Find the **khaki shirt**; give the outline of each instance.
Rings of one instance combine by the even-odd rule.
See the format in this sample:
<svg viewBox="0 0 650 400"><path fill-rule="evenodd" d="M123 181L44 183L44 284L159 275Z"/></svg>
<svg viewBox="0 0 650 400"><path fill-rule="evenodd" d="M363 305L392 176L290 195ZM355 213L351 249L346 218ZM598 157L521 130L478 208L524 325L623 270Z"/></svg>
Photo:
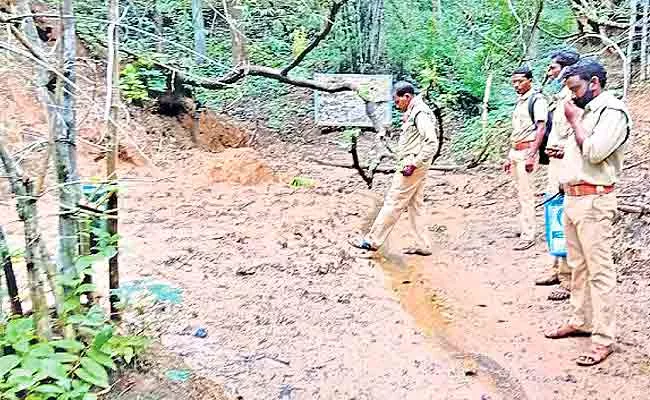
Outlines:
<svg viewBox="0 0 650 400"><path fill-rule="evenodd" d="M584 142L581 150L573 137L566 142L563 173L560 178L560 183L572 185L583 183L595 185L609 186L618 182L623 166L625 143L629 128L631 128L632 122L626 106L610 92L603 92L588 104L582 117L582 123L585 129L587 138Z"/></svg>
<svg viewBox="0 0 650 400"><path fill-rule="evenodd" d="M399 139L397 152L398 166L402 168L408 165L414 165L418 168L429 167L438 148L438 140L435 121L437 121L432 111L420 96L416 96L412 101L404 116L404 123L402 127L402 132Z"/></svg>
<svg viewBox="0 0 650 400"><path fill-rule="evenodd" d="M536 138L536 124L532 122L528 109L528 102L530 97L536 93L532 88L527 93L518 97L514 112L512 118L512 128L511 143L514 145L520 143L534 141ZM534 105L533 114L535 122L546 122L548 117L548 104L544 96L540 95Z"/></svg>
<svg viewBox="0 0 650 400"><path fill-rule="evenodd" d="M552 127L549 136L547 146L555 148L564 149L568 137L573 133L573 129L566 118L564 111L564 105L568 102L572 100L572 92L565 85L560 92L553 96L553 101L549 108L552 113Z"/></svg>

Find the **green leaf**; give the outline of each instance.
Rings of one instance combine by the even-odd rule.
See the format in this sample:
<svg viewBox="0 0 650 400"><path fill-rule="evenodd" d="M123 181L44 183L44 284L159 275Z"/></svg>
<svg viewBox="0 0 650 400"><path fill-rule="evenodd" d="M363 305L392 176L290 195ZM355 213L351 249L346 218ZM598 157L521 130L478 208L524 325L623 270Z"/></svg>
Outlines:
<svg viewBox="0 0 650 400"><path fill-rule="evenodd" d="M30 318L19 318L8 322L6 327L5 334L8 341L12 343L26 339L32 338L34 331L34 321Z"/></svg>
<svg viewBox="0 0 650 400"><path fill-rule="evenodd" d="M82 367L85 369L92 375L99 379L103 382L108 382L108 375L105 368L97 362L92 359L88 357L83 357L80 362Z"/></svg>
<svg viewBox="0 0 650 400"><path fill-rule="evenodd" d="M85 393L89 391L91 387L90 385L82 381L78 380L73 380L72 382L72 386L74 390L81 393Z"/></svg>
<svg viewBox="0 0 650 400"><path fill-rule="evenodd" d="M81 343L75 340L56 340L51 342L51 345L57 348L60 348L69 351L74 352L78 352L84 349L85 346Z"/></svg>
<svg viewBox="0 0 650 400"><path fill-rule="evenodd" d="M87 354L88 357L105 367L114 370L117 368L113 361L110 355L103 353L98 350L93 348Z"/></svg>
<svg viewBox="0 0 650 400"><path fill-rule="evenodd" d="M100 260L96 255L85 255L87 256L82 256L78 258L76 262L75 267L78 273L93 265L96 262Z"/></svg>
<svg viewBox="0 0 650 400"><path fill-rule="evenodd" d="M14 344L13 347L16 351L17 352L23 354L29 352L30 348L30 346L29 339L24 339Z"/></svg>
<svg viewBox="0 0 650 400"><path fill-rule="evenodd" d="M83 400L97 400L98 398L96 394L92 393L87 393L83 398Z"/></svg>
<svg viewBox="0 0 650 400"><path fill-rule="evenodd" d="M64 389L64 390L69 392L72 388L72 381L71 379L66 377L67 378L57 380L56 384Z"/></svg>
<svg viewBox="0 0 650 400"><path fill-rule="evenodd" d="M79 309L81 305L80 300L78 297L73 297L75 298L70 298L64 302L63 309L64 313L69 313Z"/></svg>
<svg viewBox="0 0 650 400"><path fill-rule="evenodd" d="M104 388L108 388L109 386L108 378L107 376L104 378L95 376L88 371L84 368L80 368L75 371L75 375L84 381L93 385Z"/></svg>
<svg viewBox="0 0 650 400"><path fill-rule="evenodd" d="M101 250L101 255L107 259L109 259L113 257L118 254L118 249L112 246L109 246Z"/></svg>
<svg viewBox="0 0 650 400"><path fill-rule="evenodd" d="M4 376L7 373L15 368L20 364L21 360L19 356L13 355L8 355L0 358L0 378Z"/></svg>
<svg viewBox="0 0 650 400"><path fill-rule="evenodd" d="M60 362L52 359L43 360L40 370L48 377L59 380L66 379L69 367L67 368Z"/></svg>
<svg viewBox="0 0 650 400"><path fill-rule="evenodd" d="M107 325L96 335L92 343L93 349L100 350L113 336L113 326Z"/></svg>
<svg viewBox="0 0 650 400"><path fill-rule="evenodd" d="M29 356L40 358L45 358L51 356L54 351L54 350L50 344L46 343L38 343L34 345L33 345L30 350L29 352Z"/></svg>
<svg viewBox="0 0 650 400"><path fill-rule="evenodd" d="M50 384L46 384L38 386L34 389L35 392L49 394L60 393L64 393L64 389L56 385Z"/></svg>
<svg viewBox="0 0 650 400"><path fill-rule="evenodd" d="M32 386L33 380L33 375L34 371L29 370L25 369L13 369L7 381L8 384L12 385L17 392L23 390L27 389Z"/></svg>
<svg viewBox="0 0 650 400"><path fill-rule="evenodd" d="M134 349L131 347L126 347L124 350L124 354L123 354L125 362L128 364L130 364L134 356Z"/></svg>
<svg viewBox="0 0 650 400"><path fill-rule="evenodd" d="M43 359L35 357L31 355L27 355L26 357L22 359L21 366L26 369L31 370L36 370L40 369L42 365Z"/></svg>
<svg viewBox="0 0 650 400"><path fill-rule="evenodd" d="M75 290L74 294L76 295L80 295L84 293L87 293L96 291L96 285L92 284L82 284Z"/></svg>
<svg viewBox="0 0 650 400"><path fill-rule="evenodd" d="M79 357L75 355L68 353L55 353L52 357L53 360L63 364L73 363L78 361Z"/></svg>

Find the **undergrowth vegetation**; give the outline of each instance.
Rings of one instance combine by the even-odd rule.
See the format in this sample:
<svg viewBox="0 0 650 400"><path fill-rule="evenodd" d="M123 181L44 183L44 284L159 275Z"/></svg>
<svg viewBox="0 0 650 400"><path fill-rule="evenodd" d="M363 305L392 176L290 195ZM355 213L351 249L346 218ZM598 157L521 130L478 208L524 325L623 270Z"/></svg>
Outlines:
<svg viewBox="0 0 650 400"><path fill-rule="evenodd" d="M550 51L562 43L550 35L565 35L576 30L576 21L567 1L545 4L537 25L544 30L529 34L539 8L536 2L510 2L502 0L467 0L441 3L443 10L435 10L430 1L419 0L408 2L367 0L367 7L382 7L381 20L364 19L362 3L349 2L329 35L291 74L308 78L314 73L356 73L354 57L359 56L353 48L363 33L360 24L376 25L380 53L363 72L392 74L395 79L407 79L432 92L432 97L446 112L448 118L465 120L462 131L454 137L454 150L462 153L480 148L486 137L506 136L508 113L515 97L509 86L509 73L523 61L534 66L540 80ZM191 1L172 0L138 0L128 2L123 24L123 47L149 60L159 61L197 76L216 78L228 73L232 66L232 49L228 22L221 2L205 1L203 5L204 26L207 33L206 57L201 63L193 52ZM319 0L291 0L279 3L262 0L244 0L238 8L241 14L238 28L245 34L248 57L251 63L273 67L284 66L306 46L321 29L331 2ZM280 130L288 129L289 125L312 115L313 104L308 91L299 91L269 79L251 77L233 87L218 91L194 89L194 95L206 106L243 117L264 120L269 128ZM139 104L161 92L161 73L149 62L134 60L123 67L122 78L123 93L127 101ZM90 0L78 4L79 33L92 50L105 48L100 21L106 14L104 1ZM493 76L489 109L490 132L486 132L479 121L488 74ZM162 29L156 26L156 20L162 21Z"/></svg>

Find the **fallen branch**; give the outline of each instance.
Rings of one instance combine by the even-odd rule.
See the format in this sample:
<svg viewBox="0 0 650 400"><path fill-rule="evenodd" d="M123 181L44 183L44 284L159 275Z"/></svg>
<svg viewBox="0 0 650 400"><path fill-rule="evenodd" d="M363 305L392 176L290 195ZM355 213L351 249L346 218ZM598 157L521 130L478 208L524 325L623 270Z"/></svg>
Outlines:
<svg viewBox="0 0 650 400"><path fill-rule="evenodd" d="M628 213L632 213L644 215L645 214L650 213L650 205L648 204L644 204L634 203L632 204L621 204L618 206L618 210L622 212Z"/></svg>
<svg viewBox="0 0 650 400"><path fill-rule="evenodd" d="M321 165L332 167L348 169L358 169L355 165L344 164L312 159L311 161ZM430 171L437 171L448 172L461 170L466 168L466 166L448 165L450 166L438 165L434 165L429 168ZM397 171L395 168L378 168L374 171L377 173L386 174L391 174ZM363 170L368 168L368 166L360 166Z"/></svg>
<svg viewBox="0 0 650 400"><path fill-rule="evenodd" d="M359 174L364 181L368 185L368 189L372 187L373 177L374 176L366 174L365 169L368 167L363 167L360 165L359 158L357 150L357 136L353 136L351 139L352 141L350 149L350 152L352 156L353 164L353 168L358 171Z"/></svg>
<svg viewBox="0 0 650 400"><path fill-rule="evenodd" d="M636 167L650 162L650 157L648 157L638 162L631 164L627 165L622 169L627 170L628 170Z"/></svg>

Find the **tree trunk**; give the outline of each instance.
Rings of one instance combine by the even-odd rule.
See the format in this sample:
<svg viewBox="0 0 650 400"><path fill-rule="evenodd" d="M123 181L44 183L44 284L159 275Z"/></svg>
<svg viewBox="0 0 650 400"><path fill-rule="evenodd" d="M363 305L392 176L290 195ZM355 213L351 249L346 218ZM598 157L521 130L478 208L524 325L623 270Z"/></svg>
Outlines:
<svg viewBox="0 0 650 400"><path fill-rule="evenodd" d="M650 7L650 0L643 0L643 14L642 25L641 48L641 63L640 67L641 71L641 80L647 80L649 76L650 72L648 66L648 59L650 55L648 52L648 30Z"/></svg>
<svg viewBox="0 0 650 400"><path fill-rule="evenodd" d="M433 11L433 16L439 21L441 20L442 16L442 4L441 0L433 0L433 7L432 5Z"/></svg>
<svg viewBox="0 0 650 400"><path fill-rule="evenodd" d="M384 36L384 0L352 0L347 5L344 15L347 33L348 47L348 61L349 67L353 72L368 73L372 72L378 69L383 54Z"/></svg>
<svg viewBox="0 0 650 400"><path fill-rule="evenodd" d="M76 137L77 132L75 106L76 95L74 85L76 81L76 33L74 13L72 0L64 0L60 8L62 31L59 56L59 63L65 76L68 81L58 82L64 88L57 93L57 104L61 110L56 119L55 152L55 163L59 188L60 213L59 217L58 260L60 272L68 274L75 274L75 265L78 254L78 228L75 210L80 200L79 180L77 170Z"/></svg>
<svg viewBox="0 0 650 400"><path fill-rule="evenodd" d="M637 14L637 0L629 0L630 8L630 25L628 39L628 43L626 55L624 86L624 92L623 96L626 100L631 79L632 71L632 66L634 45L634 41L636 29L635 29Z"/></svg>
<svg viewBox="0 0 650 400"><path fill-rule="evenodd" d="M158 37L156 44L156 51L161 55L164 51L164 41L162 40L164 35L163 24L163 19L157 1L154 1L154 7L153 16L156 33Z"/></svg>
<svg viewBox="0 0 650 400"><path fill-rule="evenodd" d="M9 251L2 226L0 226L0 263L2 263L5 280L7 286L7 290L10 300L12 315L17 316L22 316L23 314L21 302L19 296L17 284Z"/></svg>
<svg viewBox="0 0 650 400"><path fill-rule="evenodd" d="M48 71L44 68L36 66L36 79L37 97L42 106L49 125L52 124L55 118L56 110L49 105L52 103L47 87L50 77ZM29 40L32 46L42 54L46 54L44 47L39 37L33 18L23 18L21 27L22 31ZM16 0L15 7L17 14L24 15L31 15L31 11L30 0Z"/></svg>
<svg viewBox="0 0 650 400"><path fill-rule="evenodd" d="M246 64L248 59L247 54L245 37L241 31L239 22L242 16L241 5L241 0L223 0L223 4L224 10L231 33L232 61L233 66L240 66Z"/></svg>
<svg viewBox="0 0 650 400"><path fill-rule="evenodd" d="M51 327L43 280L43 276L40 262L38 245L40 238L38 227L38 216L33 183L20 172L17 165L11 158L3 143L0 140L0 159L10 180L12 191L17 199L17 209L18 215L24 226L25 248L24 257L26 265L28 283L33 314L39 336L46 339L51 337Z"/></svg>
<svg viewBox="0 0 650 400"><path fill-rule="evenodd" d="M486 81L483 100L482 104L482 108L481 123L484 135L486 132L488 127L489 107L489 102L490 98L493 79L493 72L489 71Z"/></svg>
<svg viewBox="0 0 650 400"><path fill-rule="evenodd" d="M196 55L196 61L199 65L204 63L206 54L206 37L204 20L203 13L203 4L202 0L192 0L192 16L194 35L195 52L199 54Z"/></svg>
<svg viewBox="0 0 650 400"><path fill-rule="evenodd" d="M111 107L110 119L107 121L108 127L109 151L107 157L107 180L111 182L110 187L111 191L107 203L107 208L112 218L109 218L107 222L108 234L114 237L118 234L118 210L117 175L117 170L119 143L119 139L117 129L117 122L119 106L119 63L119 33L115 23L119 20L119 4L118 0L110 0L109 9L111 25L108 29L113 29L112 40L113 64L109 66L109 71L112 75L112 83L113 87L106 89L113 92ZM109 296L110 302L110 309L111 319L115 320L119 320L119 312L117 308L119 297L116 292L119 287L119 250L114 256L109 259L109 287L111 292Z"/></svg>

